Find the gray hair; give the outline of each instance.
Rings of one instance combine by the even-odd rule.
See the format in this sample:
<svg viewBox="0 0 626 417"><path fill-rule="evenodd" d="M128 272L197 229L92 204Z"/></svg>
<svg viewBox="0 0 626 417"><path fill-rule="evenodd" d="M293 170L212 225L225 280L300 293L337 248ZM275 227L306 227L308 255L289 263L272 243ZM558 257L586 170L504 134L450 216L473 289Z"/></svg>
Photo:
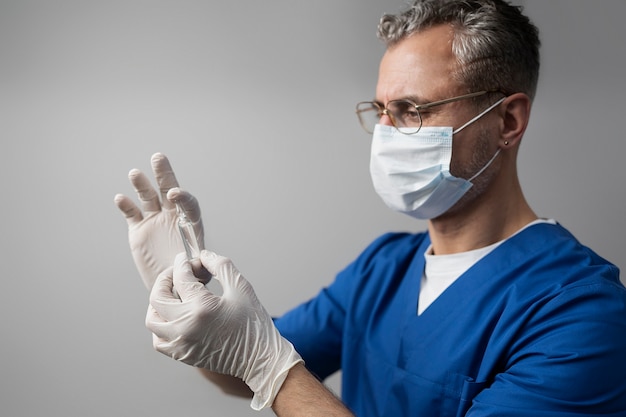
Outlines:
<svg viewBox="0 0 626 417"><path fill-rule="evenodd" d="M497 90L508 94L523 92L533 99L536 93L539 71L539 51L540 43L538 29L522 12L522 8L510 4L503 0L416 0L408 9L397 15L385 14L381 19L378 29L378 36L389 48L414 33L439 24L449 24L454 30L452 49L460 67L453 77L470 91Z"/></svg>

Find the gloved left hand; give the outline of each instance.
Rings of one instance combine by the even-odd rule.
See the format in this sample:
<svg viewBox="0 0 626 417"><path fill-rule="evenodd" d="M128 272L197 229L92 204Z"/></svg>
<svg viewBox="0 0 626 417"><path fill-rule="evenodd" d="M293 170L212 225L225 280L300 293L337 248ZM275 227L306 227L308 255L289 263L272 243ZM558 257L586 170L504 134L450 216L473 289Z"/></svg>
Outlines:
<svg viewBox="0 0 626 417"><path fill-rule="evenodd" d="M251 405L256 411L271 405L290 369L302 360L290 342L283 338L275 327L271 317L258 300L253 289L229 259L204 250L201 254L201 263L223 287L223 294L219 296L212 293L194 276L190 264L182 253L177 255L174 266L160 274L152 289L146 322L147 328L153 332L153 345L157 351L187 364L243 379L255 394ZM175 288L178 297L173 294Z"/></svg>
<svg viewBox="0 0 626 417"><path fill-rule="evenodd" d="M120 194L115 195L115 203L124 214L128 224L128 238L133 259L145 286L150 290L159 273L163 271L171 265L177 253L181 252L184 248L177 225L177 217L175 209L175 203L179 203L186 212L193 224L199 248L204 250L204 233L199 204L196 198L188 192L180 189L174 173L167 157L160 153L155 153L150 160L159 191L156 191L145 174L136 169L130 171L129 178L141 202L141 209L127 196ZM211 278L208 274L197 265L196 272L206 282Z"/></svg>

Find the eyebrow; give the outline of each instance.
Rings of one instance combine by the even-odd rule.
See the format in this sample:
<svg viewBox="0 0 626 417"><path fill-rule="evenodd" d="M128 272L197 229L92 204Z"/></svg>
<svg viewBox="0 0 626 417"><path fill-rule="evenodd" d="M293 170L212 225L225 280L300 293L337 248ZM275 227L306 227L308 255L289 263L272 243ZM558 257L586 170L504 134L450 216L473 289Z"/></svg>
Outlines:
<svg viewBox="0 0 626 417"><path fill-rule="evenodd" d="M421 97L414 95L410 95L402 98L402 99L411 101L416 104L418 105L422 104L426 104L430 102L429 100L426 100L422 97Z"/></svg>
<svg viewBox="0 0 626 417"><path fill-rule="evenodd" d="M417 105L423 105L428 104L434 101L435 100L424 100L424 97L420 98L419 96L413 95L406 95L408 96L404 96L388 101L406 100L412 102ZM373 102L374 102L382 107L386 107L385 106L382 101L375 99L374 98Z"/></svg>

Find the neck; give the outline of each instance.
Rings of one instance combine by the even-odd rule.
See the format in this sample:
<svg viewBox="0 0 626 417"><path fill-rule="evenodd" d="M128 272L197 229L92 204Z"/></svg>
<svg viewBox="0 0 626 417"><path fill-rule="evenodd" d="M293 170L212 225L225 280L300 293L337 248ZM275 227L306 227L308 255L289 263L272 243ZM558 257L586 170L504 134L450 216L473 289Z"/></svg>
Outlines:
<svg viewBox="0 0 626 417"><path fill-rule="evenodd" d="M516 178L513 183L507 183L505 187L499 187L495 185L473 200L461 202L447 213L435 219L430 220L428 227L434 253L439 255L457 253L481 248L505 239L515 233L529 223L537 219L536 215L529 206L523 195L519 183Z"/></svg>

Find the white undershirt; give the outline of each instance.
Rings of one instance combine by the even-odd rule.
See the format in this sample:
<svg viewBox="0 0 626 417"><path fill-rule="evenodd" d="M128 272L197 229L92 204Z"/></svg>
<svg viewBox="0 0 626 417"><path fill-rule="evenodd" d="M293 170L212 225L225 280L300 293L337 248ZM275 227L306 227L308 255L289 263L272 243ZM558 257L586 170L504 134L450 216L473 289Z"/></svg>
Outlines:
<svg viewBox="0 0 626 417"><path fill-rule="evenodd" d="M472 266L511 237L486 247L470 251L445 255L432 255L432 245L428 247L424 255L425 259L425 269L422 277L421 282L418 306L418 315L422 314L450 285ZM552 219L539 219L530 223L518 231L514 235L535 224L542 223L547 223L556 224L556 221Z"/></svg>

